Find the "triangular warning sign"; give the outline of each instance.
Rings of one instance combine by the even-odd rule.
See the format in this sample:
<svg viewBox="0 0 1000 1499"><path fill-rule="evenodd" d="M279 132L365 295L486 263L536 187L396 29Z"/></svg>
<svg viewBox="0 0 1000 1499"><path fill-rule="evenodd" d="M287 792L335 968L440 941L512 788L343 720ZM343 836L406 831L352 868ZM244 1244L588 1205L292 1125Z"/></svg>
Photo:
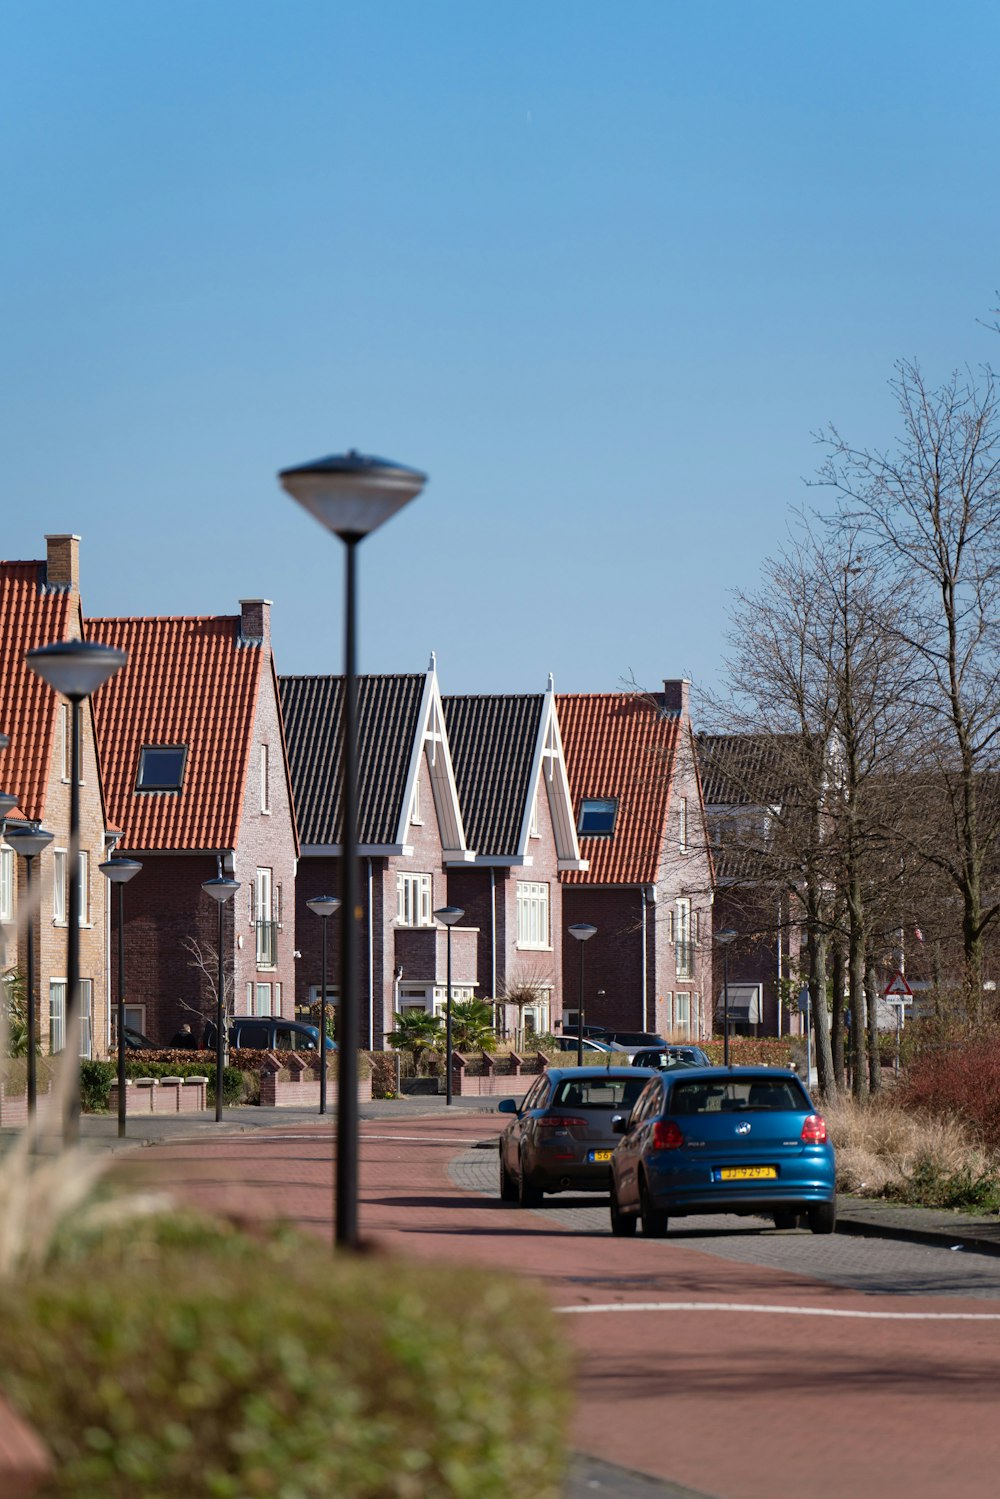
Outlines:
<svg viewBox="0 0 1000 1499"><path fill-rule="evenodd" d="M883 990L883 997L888 998L912 998L912 991L904 976L897 971Z"/></svg>

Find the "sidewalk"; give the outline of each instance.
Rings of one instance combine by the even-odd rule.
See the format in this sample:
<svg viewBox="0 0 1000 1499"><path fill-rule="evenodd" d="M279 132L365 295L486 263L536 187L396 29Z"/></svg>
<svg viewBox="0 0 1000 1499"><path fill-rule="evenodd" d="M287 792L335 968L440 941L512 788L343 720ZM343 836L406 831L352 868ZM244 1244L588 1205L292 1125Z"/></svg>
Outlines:
<svg viewBox="0 0 1000 1499"><path fill-rule="evenodd" d="M111 1151L148 1147L184 1139L215 1139L223 1135L318 1127L333 1130L336 1122L335 1110L321 1118L315 1109L237 1107L225 1109L222 1123L215 1122L214 1115L133 1116L128 1119L126 1140L119 1140L115 1115L82 1115L80 1140L89 1147ZM900 1206L880 1201L841 1195L838 1199L837 1233L902 1240L965 1252L1000 1255L1000 1217ZM450 1109L439 1099L429 1095L374 1101L359 1105L360 1121L400 1121L461 1116L496 1119L496 1100L481 1097L455 1098ZM0 1131L0 1152L6 1149L19 1131L6 1128Z"/></svg>

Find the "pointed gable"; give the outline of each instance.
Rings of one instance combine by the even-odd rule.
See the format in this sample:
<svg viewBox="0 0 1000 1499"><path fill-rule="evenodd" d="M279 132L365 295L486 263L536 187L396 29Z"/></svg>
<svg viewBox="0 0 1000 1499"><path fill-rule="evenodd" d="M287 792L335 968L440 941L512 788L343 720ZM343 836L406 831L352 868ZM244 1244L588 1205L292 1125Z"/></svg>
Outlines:
<svg viewBox="0 0 1000 1499"><path fill-rule="evenodd" d="M35 561L0 562L0 728L11 740L3 755L0 788L16 796L20 810L28 820L43 820L45 813L45 795L55 741L59 698L38 675L27 666L24 656L29 649L76 636L74 612L78 618L79 598L69 587L48 585L45 562Z"/></svg>
<svg viewBox="0 0 1000 1499"><path fill-rule="evenodd" d="M123 847L134 850L186 851L235 849L237 843L264 655L259 643L241 638L239 616L88 619L86 638L126 650L128 665L93 697L110 823L123 830ZM179 790L136 790L142 750L146 747L184 747L183 780Z"/></svg>
<svg viewBox="0 0 1000 1499"><path fill-rule="evenodd" d="M572 801L578 819L582 799L608 800L617 803L612 834L580 837L580 852L589 862L589 870L568 871L563 877L569 884L626 885L655 883L660 869L664 832L681 716L666 710L659 695L619 693L609 694L558 695L557 703Z"/></svg>

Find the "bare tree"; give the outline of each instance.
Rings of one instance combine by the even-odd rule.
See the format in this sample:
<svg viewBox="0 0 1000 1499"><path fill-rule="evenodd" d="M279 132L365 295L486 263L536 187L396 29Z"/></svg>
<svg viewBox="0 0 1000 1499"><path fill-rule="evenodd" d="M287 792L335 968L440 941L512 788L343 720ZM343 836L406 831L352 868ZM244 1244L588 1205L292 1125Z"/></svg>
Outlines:
<svg viewBox="0 0 1000 1499"><path fill-rule="evenodd" d="M987 855L1000 836L1000 800L995 793L1000 723L1000 401L993 378L954 375L938 389L929 388L915 363L900 363L893 383L902 419L902 435L894 452L852 447L834 428L823 436L829 451L820 478L837 492L841 508L834 524L865 537L867 555L906 600L893 626L914 664L905 703L913 731L906 769L910 812L898 831L921 860L942 872L960 904L965 987L971 1011L981 1015L983 940L1000 907L985 885Z"/></svg>
<svg viewBox="0 0 1000 1499"><path fill-rule="evenodd" d="M188 967L198 974L204 999L200 1007L180 997L179 1003L183 1010L198 1017L204 1023L207 1014L215 1018L217 1009L219 973L219 954L215 944L201 942L190 934L183 939L182 946L189 955ZM235 1013L235 964L231 955L223 958L223 986L224 1014L226 1038ZM228 1042L224 1039L224 1045L228 1051Z"/></svg>

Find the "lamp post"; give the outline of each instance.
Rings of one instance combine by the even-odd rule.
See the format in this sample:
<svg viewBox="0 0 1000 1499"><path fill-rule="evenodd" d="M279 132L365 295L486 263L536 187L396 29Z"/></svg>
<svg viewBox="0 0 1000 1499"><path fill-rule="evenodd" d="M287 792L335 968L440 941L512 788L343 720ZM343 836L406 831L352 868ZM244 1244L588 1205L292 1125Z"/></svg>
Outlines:
<svg viewBox="0 0 1000 1499"><path fill-rule="evenodd" d="M319 1069L320 1094L319 1113L325 1116L327 1099L326 1080L327 1067L326 1048L326 1036L327 954L327 926L329 918L341 905L340 899L335 897L319 896L307 900L306 904L313 913L322 919L322 946L319 1050L320 1054ZM341 1041L338 1024L338 1048Z"/></svg>
<svg viewBox="0 0 1000 1499"><path fill-rule="evenodd" d="M737 938L737 932L732 929L725 929L715 934L715 942L721 946L723 951L724 979L724 1066L728 1067L730 1063L730 1030L728 984L728 958L729 946Z"/></svg>
<svg viewBox="0 0 1000 1499"><path fill-rule="evenodd" d="M71 1059L69 1081L66 1089L63 1135L65 1145L75 1144L79 1137L80 1105L79 1050L79 958L81 895L79 857L80 705L126 664L126 653L117 648L80 640L58 642L28 650L26 664L54 690L67 698L70 704L71 748L70 781L70 823L67 858L68 868L66 1035L68 1047L77 1047L77 1056Z"/></svg>
<svg viewBox="0 0 1000 1499"><path fill-rule="evenodd" d="M6 840L25 859L25 902L29 917L26 929L27 1035L27 1102L29 1122L35 1117L37 1103L37 1014L35 1000L35 960L33 894L33 862L53 840L53 834L39 827L33 828L7 829Z"/></svg>
<svg viewBox="0 0 1000 1499"><path fill-rule="evenodd" d="M587 923L577 923L569 926L568 931L580 944L579 998L577 1032L577 1065L583 1067L584 983L584 944L597 933L597 927Z"/></svg>
<svg viewBox="0 0 1000 1499"><path fill-rule="evenodd" d="M118 1100L118 1136L123 1139L126 1134L126 1119L125 1018L124 904L124 887L142 868L142 863L122 856L107 860L99 866L100 871L118 891L118 910L117 914L118 934L118 965L116 1019Z"/></svg>
<svg viewBox="0 0 1000 1499"><path fill-rule="evenodd" d="M435 917L445 925L447 930L446 1003L446 1105L451 1107L453 1100L452 1055L452 928L464 917L464 909L453 906L447 906L434 911Z"/></svg>
<svg viewBox="0 0 1000 1499"><path fill-rule="evenodd" d="M335 1243L347 1248L357 1248L358 1149L357 1046L359 1019L357 932L360 888L357 851L356 556L358 545L420 493L427 477L415 469L351 451L344 455L335 455L283 470L277 475L283 488L327 529L345 544L345 650L342 779L343 830L342 975L339 1032L335 1213Z"/></svg>
<svg viewBox="0 0 1000 1499"><path fill-rule="evenodd" d="M221 1122L223 1115L223 1083L226 1046L223 945L224 941L224 906L240 888L241 883L220 874L202 883L202 889L218 904L218 968L216 1034L216 1092L215 1115L216 1121Z"/></svg>

